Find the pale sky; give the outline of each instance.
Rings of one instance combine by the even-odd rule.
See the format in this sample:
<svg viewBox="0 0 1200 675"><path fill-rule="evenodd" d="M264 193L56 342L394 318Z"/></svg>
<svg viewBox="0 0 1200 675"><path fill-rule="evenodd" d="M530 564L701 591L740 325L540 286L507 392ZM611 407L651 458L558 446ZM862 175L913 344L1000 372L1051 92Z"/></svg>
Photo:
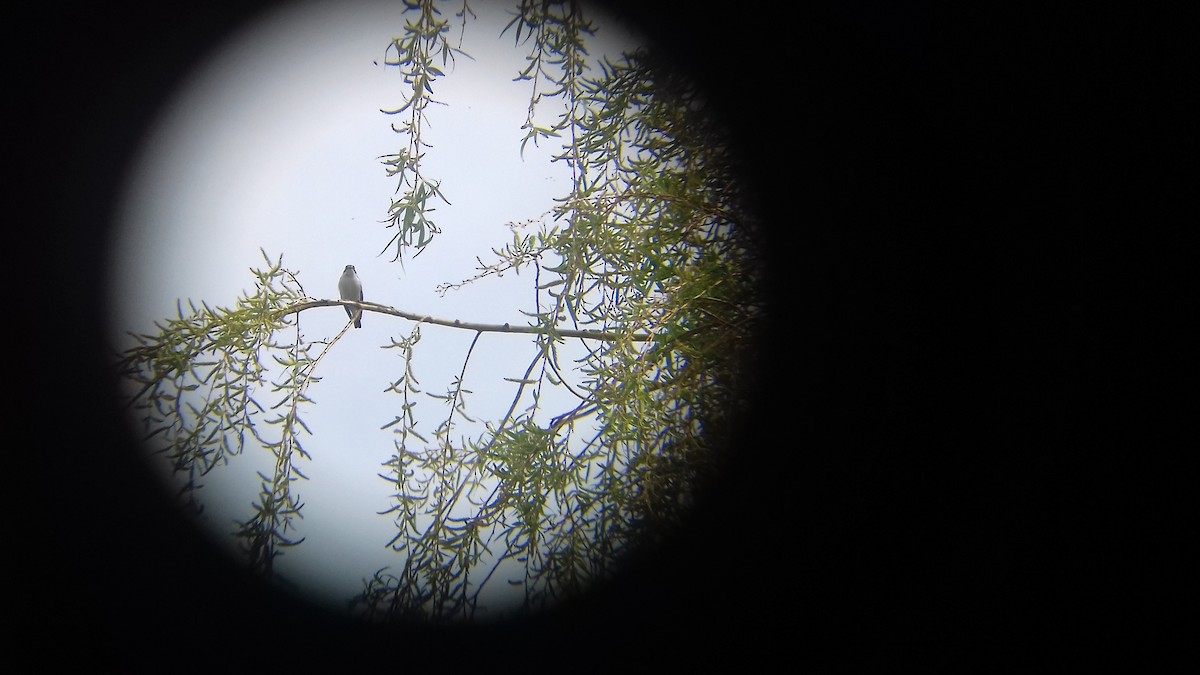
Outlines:
<svg viewBox="0 0 1200 675"><path fill-rule="evenodd" d="M440 203L430 217L444 230L420 257L393 264L393 250L378 255L395 231L382 224L397 186L377 158L405 147L405 138L390 129L397 118L380 113L403 103L403 83L398 69L384 66L385 50L405 24L401 2L360 1L351 3L299 3L261 18L209 54L199 55L193 73L145 136L137 169L124 194L111 267L116 345L130 345L122 331L153 332L153 321L175 316L177 299L230 307L255 284L248 268L262 268L261 248L295 272L311 297L337 298L337 280L346 264L356 265L366 300L436 317L518 325L528 323L519 310L533 311L533 274L492 279L438 297L434 287L473 276L478 256L490 261L490 250L512 239L506 223L539 218L571 187L565 166L548 162L558 144L527 145L523 160L518 150L532 83L511 81L524 66L528 46L515 47L512 32L499 37L510 3L474 0L463 48L477 60L462 58L434 86L433 97L449 105L430 105L423 174L438 180L452 205ZM362 588L362 579L383 566L400 567L403 561L384 546L395 534L391 516L382 516L394 487L377 476L394 451L392 430L379 429L399 412L400 397L383 392L403 372L400 351L379 348L411 333L411 321L368 312L361 330L352 330L322 362L305 419L315 435L301 439L314 461L297 463L308 479L295 487L305 505L299 534L308 540L276 561L279 573L338 606ZM517 386L500 378L519 377L533 355L531 336L484 334L472 356L465 384L476 392L468 409L480 420L497 420L506 410ZM259 489L258 469L269 471L270 454L253 448L211 475L204 492L208 520L218 533L233 530L233 521L248 519ZM426 392L443 393L459 372L474 332L424 325L417 351L417 376ZM305 311L300 322L307 340L331 339L347 321L341 306ZM598 15L599 33L588 42L591 55L616 57L636 41L615 24ZM430 398L418 407L419 429L430 439L446 408ZM258 397L264 405L277 401L264 387ZM451 2L443 10L449 19L462 5Z"/></svg>

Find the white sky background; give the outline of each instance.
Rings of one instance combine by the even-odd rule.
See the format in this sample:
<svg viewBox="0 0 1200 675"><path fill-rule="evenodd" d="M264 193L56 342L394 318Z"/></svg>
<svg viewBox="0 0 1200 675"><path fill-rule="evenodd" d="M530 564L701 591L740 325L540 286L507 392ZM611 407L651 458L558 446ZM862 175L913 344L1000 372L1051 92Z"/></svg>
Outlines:
<svg viewBox="0 0 1200 675"><path fill-rule="evenodd" d="M518 153L532 82L513 82L530 47L515 47L513 34L498 35L509 19L510 2L474 0L463 47L475 60L463 58L433 85L433 98L449 105L430 105L423 140L430 143L422 173L438 181L452 206L439 202L430 217L444 230L420 257L393 264L394 249L378 255L395 231L381 224L397 186L377 158L405 147L406 139L389 128L404 117L382 114L405 101L400 70L384 66L386 47L402 32L405 19L400 2L299 3L248 26L203 60L147 135L123 202L121 228L113 249L114 339L121 348L132 344L124 331L154 332L153 321L175 316L178 298L229 307L255 284L249 268L264 268L260 247L295 273L310 297L337 298L337 281L345 265L355 264L368 301L443 318L522 325L528 321L518 310L533 311L533 270L477 283L439 297L434 287L474 276L477 255L490 262L490 250L512 239L506 223L539 218L571 187L567 166L548 162L559 144L546 142ZM384 545L396 534L391 515L375 515L389 508L394 486L378 477L394 450L392 430L379 430L398 414L401 398L383 391L402 374L401 352L380 347L409 334L413 325L404 319L367 313L361 330L352 330L325 358L308 393L316 402L301 413L314 434L301 439L314 461L297 463L308 479L294 486L304 505L299 534L308 540L276 560L279 574L339 605L362 589L362 579L383 566L400 567L404 561ZM498 420L507 408L517 387L499 378L520 376L534 354L530 336L483 334L467 369L466 386L476 392L467 409L478 419ZM232 531L234 522L248 519L259 489L258 469L269 471L270 453L253 448L209 476L203 493L207 517L218 531ZM443 394L462 366L473 332L425 325L416 355L416 374L424 391ZM300 323L305 340L331 339L347 321L341 306L304 311ZM621 27L597 15L598 33L588 42L591 55L616 57L635 42ZM419 430L430 440L446 406L426 397L418 405ZM546 123L557 111L544 99L538 118ZM264 387L257 398L265 406L276 401ZM451 19L462 3L448 3L441 10Z"/></svg>

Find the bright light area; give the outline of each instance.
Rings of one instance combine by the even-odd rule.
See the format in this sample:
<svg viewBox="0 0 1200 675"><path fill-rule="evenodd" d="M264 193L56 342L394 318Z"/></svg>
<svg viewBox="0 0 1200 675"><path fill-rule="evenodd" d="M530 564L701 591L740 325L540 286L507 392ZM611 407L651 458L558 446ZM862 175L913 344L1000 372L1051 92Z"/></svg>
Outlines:
<svg viewBox="0 0 1200 675"><path fill-rule="evenodd" d="M430 105L424 175L439 181L451 205L439 203L430 217L444 230L420 257L393 263L394 249L383 250L396 230L384 226L397 185L377 158L400 150L407 142L389 126L400 120L379 111L399 107L406 93L398 70L384 66L386 49L406 21L401 2L303 3L277 12L244 29L211 54L199 55L193 74L145 137L136 174L126 188L112 266L114 345L133 346L125 332L154 333L154 321L175 317L178 299L229 307L255 284L249 269L265 267L259 248L294 272L310 297L336 300L338 279L347 264L355 265L367 300L434 317L525 326L534 298L532 273L490 279L438 296L436 286L468 279L477 272L476 255L489 262L491 249L512 239L508 224L542 218L572 185L566 166L548 161L560 146L547 142L518 151L532 84L511 81L524 66L528 46L515 46L512 32L499 36L510 17L507 2L476 1L462 47L476 60L460 57L433 86L433 98L448 105ZM395 487L378 476L395 451L393 430L380 428L399 415L401 398L384 390L404 372L399 350L379 348L411 333L411 321L370 312L322 361L304 420L314 434L300 439L313 460L296 464L309 479L294 486L304 507L298 534L307 540L277 560L278 574L341 609L377 569L404 564L386 545L397 533L388 510ZM481 337L465 374L470 414L481 421L502 418L518 386L501 378L519 378L533 353L532 336L488 333ZM262 471L270 475L273 457L256 447L205 478L205 518L219 534L252 516ZM461 369L474 332L423 325L415 370L424 392L444 393ZM310 309L299 318L305 340L331 340L347 322L342 307ZM597 15L599 31L589 44L590 55L616 57L635 43L618 25ZM430 439L447 408L427 397L417 408L422 432ZM545 406L550 415L568 410L575 399L563 399ZM264 407L277 402L266 385L257 395ZM449 19L462 3L448 3L442 10ZM463 425L461 435L478 435ZM492 582L503 593L503 579Z"/></svg>

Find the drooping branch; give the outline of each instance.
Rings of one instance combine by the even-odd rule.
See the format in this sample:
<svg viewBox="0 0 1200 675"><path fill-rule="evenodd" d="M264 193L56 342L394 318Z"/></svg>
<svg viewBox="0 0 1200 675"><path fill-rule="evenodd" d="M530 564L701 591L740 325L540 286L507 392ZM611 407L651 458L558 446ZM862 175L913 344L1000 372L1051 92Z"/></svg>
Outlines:
<svg viewBox="0 0 1200 675"><path fill-rule="evenodd" d="M500 324L491 324L463 321L456 319L442 319L396 309L390 306L367 302L316 299L296 303L279 312L280 317L318 307L336 306L340 305L400 317L416 322L469 330L480 332L489 332L535 334L547 334L551 332L544 326L514 326L508 323ZM556 336L606 341L615 341L628 340L636 342L643 342L652 340L654 336L648 333L625 334L607 331L563 329L555 329L552 333Z"/></svg>

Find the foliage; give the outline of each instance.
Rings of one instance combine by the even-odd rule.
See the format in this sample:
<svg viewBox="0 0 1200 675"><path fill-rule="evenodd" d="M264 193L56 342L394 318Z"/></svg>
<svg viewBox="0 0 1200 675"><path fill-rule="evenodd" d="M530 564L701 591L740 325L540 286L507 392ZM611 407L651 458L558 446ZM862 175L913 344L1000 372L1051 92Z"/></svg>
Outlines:
<svg viewBox="0 0 1200 675"><path fill-rule="evenodd" d="M394 487L396 569L377 571L355 603L361 615L376 620L474 618L483 589L506 583L520 590L527 609L544 607L616 572L627 552L657 543L683 521L696 492L714 477L746 405L745 347L763 319L755 257L757 230L721 129L713 127L695 90L646 48L614 60L590 58L585 43L594 30L577 2L522 1L505 31L528 50L527 68L516 77L533 87L520 146L559 138L563 149L553 158L570 168L573 186L535 227L513 228L513 239L467 285L506 271L532 270L537 304L526 313L536 331L523 367L513 371L514 393L506 414L470 438L458 431L471 422L467 366L484 330L479 327L457 378L440 394L420 389L420 324L391 344L405 365L388 391L396 397L395 452L384 476ZM290 487L301 475L292 462L306 456L298 438L308 431L299 413L321 357L299 338L299 313L312 302L281 261L256 274L258 290L231 309L192 308L122 355L123 374L144 388L133 402L191 495L199 477L241 450L250 436L276 456L274 474L264 477L255 515L239 528L254 567L267 574L280 547L298 544L292 533L302 505ZM429 198L442 197L441 184L421 174L425 117L443 63L465 53L447 41L452 27L431 0L409 0L405 33L389 47L389 60L410 90L402 107L387 113L406 117L392 128L405 137L405 148L380 158L404 195L389 208L395 261L432 243L439 230L429 218ZM269 387L280 399L267 409L253 395L264 385L265 357L283 369ZM566 389L577 401L567 409L547 410L542 402L551 389ZM418 431L418 422L438 413L440 422L428 437ZM576 364L564 356L569 338L585 348ZM537 121L548 105L561 112L551 124ZM464 29L471 9L464 3L457 15ZM595 330L597 338L582 338L566 330ZM430 398L447 412L425 413Z"/></svg>
<svg viewBox="0 0 1200 675"><path fill-rule="evenodd" d="M568 596L611 574L630 547L651 543L680 523L693 492L712 474L744 399L736 380L742 347L760 319L756 271L749 263L754 233L732 160L718 130L710 127L695 91L644 50L599 64L599 76L589 77L585 37L593 31L577 3L524 2L508 27L519 45L529 45L528 66L517 78L533 84L522 144L552 137L567 139L555 160L570 166L574 189L553 209L551 223L527 233L514 228L514 238L477 277L533 266L539 297L532 319L541 329L507 415L479 437L455 444L452 435L456 416L466 415L461 378L445 396L452 410L429 442L417 435L412 407L417 390L411 374L413 339L395 347L405 350L406 376L392 388L405 402L392 463L397 534L392 544L406 560L398 574L377 574L361 599L369 616L440 618L473 615L482 589L507 560L518 563L527 607ZM575 329L595 329L623 336L590 346L579 366L585 377L577 406L547 419L539 403L543 388L566 386L557 333L565 321ZM564 111L552 125L538 125L534 115L543 100L562 101ZM631 339L637 333L650 333L651 341Z"/></svg>
<svg viewBox="0 0 1200 675"><path fill-rule="evenodd" d="M426 109L432 102L433 82L444 75L443 71L434 65L435 53L439 54L443 68L459 54L465 54L461 49L451 46L447 38L451 22L440 18L440 12L433 3L405 0L406 10L416 12L419 18L406 22L404 37L394 39L388 50L385 64L399 69L404 81L411 89L411 94L399 108L382 111L389 115L407 116L401 123L391 125L394 131L407 136L407 145L395 153L381 157L389 176L398 176L396 192L405 191L399 199L393 200L389 208L389 228L395 227L397 232L383 249L385 251L394 246L396 251L394 261L399 259L408 247L416 248L418 255L440 230L428 216L434 209L428 203L434 196L450 204L441 192L440 183L422 175L420 162L428 145L420 140L426 117ZM464 2L462 11L457 15L465 22L470 10Z"/></svg>
<svg viewBox="0 0 1200 675"><path fill-rule="evenodd" d="M256 278L256 292L242 297L233 309L190 304L186 316L180 305L177 318L165 321L157 335L134 335L139 345L124 352L119 363L121 376L141 387L130 403L140 413L147 439L169 458L173 473L184 478L180 492L186 506L198 512L202 507L196 498L198 479L242 452L249 436L275 456L273 476L262 475L261 493L253 517L239 526L238 532L253 569L269 575L279 548L301 543L290 536L302 507L290 484L302 476L293 463L297 456L310 460L298 437L309 430L300 415L300 406L311 402L304 394L317 361L308 355L313 345L300 341L298 317L284 311L306 297L296 277L282 267L282 258L273 263L264 255L266 270L250 270ZM265 383L266 358L283 368L281 376L269 384L282 397L273 405L265 409L253 395ZM290 342L280 342L279 335L294 328L296 337ZM259 415L272 414L263 423L268 429L255 422Z"/></svg>

